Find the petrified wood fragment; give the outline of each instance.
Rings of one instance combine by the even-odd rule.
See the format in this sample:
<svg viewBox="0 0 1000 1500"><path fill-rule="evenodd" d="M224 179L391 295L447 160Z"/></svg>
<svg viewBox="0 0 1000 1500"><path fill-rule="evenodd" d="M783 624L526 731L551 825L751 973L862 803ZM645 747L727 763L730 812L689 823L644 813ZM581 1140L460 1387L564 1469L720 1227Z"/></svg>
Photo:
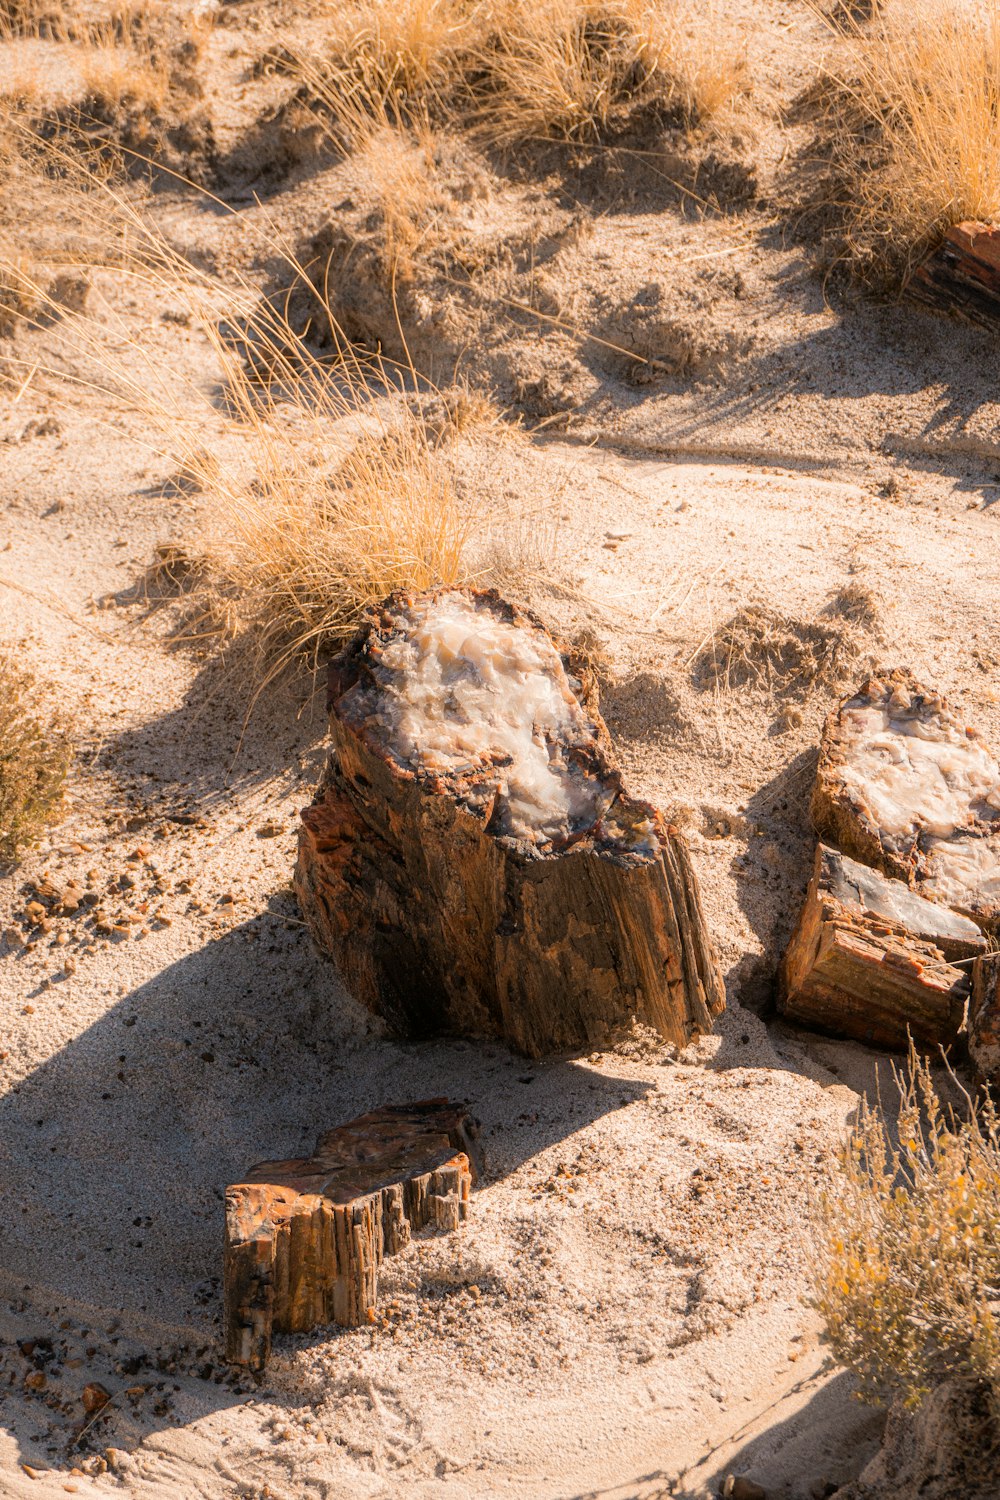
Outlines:
<svg viewBox="0 0 1000 1500"><path fill-rule="evenodd" d="M955 966L953 961L974 958L986 949L985 939L974 922L914 894L904 883L888 878L820 844L804 907L779 972L779 1010L789 1018L876 1044L905 1048L910 1034L919 1044L954 1043L962 1022L970 985L968 971Z"/></svg>
<svg viewBox="0 0 1000 1500"><path fill-rule="evenodd" d="M710 1027L725 998L684 841L653 807L626 794L597 705L596 686L580 662L560 653L540 623L492 593L452 590L414 597L396 595L372 615L330 673L331 760L315 801L304 813L295 883L303 912L320 945L335 957L351 993L406 1034L419 1036L441 1031L500 1035L530 1055L597 1042L634 1015L680 1046Z"/></svg>
<svg viewBox="0 0 1000 1500"><path fill-rule="evenodd" d="M996 331L1000 328L1000 228L973 221L966 221L950 228L941 243L914 272L906 289L913 299L931 308Z"/></svg>
<svg viewBox="0 0 1000 1500"><path fill-rule="evenodd" d="M972 1063L980 1080L995 1088L1000 1088L1000 954L991 953L973 964L972 991L969 1008L969 1050Z"/></svg>
<svg viewBox="0 0 1000 1500"><path fill-rule="evenodd" d="M989 930L1000 924L1000 766L980 733L966 725L941 697L922 686L906 671L895 671L870 678L855 695L844 700L825 724L812 803L812 817L819 836L855 858L914 886L923 896L964 912Z"/></svg>
<svg viewBox="0 0 1000 1500"><path fill-rule="evenodd" d="M272 1331L296 1332L329 1322L355 1327L368 1321L376 1301L379 1268L385 1256L397 1253L407 1245L412 1233L430 1224L454 1230L467 1215L469 1190L474 1178L473 1123L464 1109L440 1098L405 1106L386 1107L321 1135L312 1158L261 1163L227 1191L223 1297L226 1359L261 1371L270 1352Z"/></svg>

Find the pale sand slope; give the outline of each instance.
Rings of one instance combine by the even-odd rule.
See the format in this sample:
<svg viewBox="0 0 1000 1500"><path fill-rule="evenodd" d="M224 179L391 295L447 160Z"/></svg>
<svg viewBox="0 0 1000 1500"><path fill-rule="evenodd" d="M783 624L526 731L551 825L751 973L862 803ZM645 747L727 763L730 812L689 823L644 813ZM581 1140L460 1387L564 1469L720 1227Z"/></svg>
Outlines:
<svg viewBox="0 0 1000 1500"><path fill-rule="evenodd" d="M552 497L553 547L578 578L581 598L544 605L565 626L591 624L611 658L605 704L632 785L685 820L732 1001L716 1035L679 1061L642 1036L590 1058L531 1065L492 1044L400 1045L383 1039L312 950L287 891L296 811L308 799L322 760L319 719L282 694L260 711L227 780L243 717L223 674L166 652L133 612L88 612L88 598L131 583L155 540L185 523L195 503L161 496L130 419L110 437L83 401L58 438L34 438L0 450L10 549L0 557L2 579L33 589L0 588L0 635L27 635L26 656L61 682L98 757L75 774L71 818L4 886L4 928L26 878L135 880L104 904L134 911L156 881L137 844L158 864L172 926L82 955L72 978L57 978L65 948L3 949L4 1051L0 1136L4 1193L3 1493L61 1495L66 1476L29 1478L18 1464L64 1465L84 1383L99 1378L116 1397L97 1443L130 1452L122 1478L72 1478L78 1493L279 1497L653 1496L695 1464L672 1493L702 1494L731 1466L791 1497L858 1470L872 1448L878 1421L850 1399L847 1376L822 1373L816 1318L804 1307L807 1198L828 1174L845 1122L876 1067L865 1049L767 1028L737 1000L759 997L795 914L812 846L805 819L809 757L830 694L796 700L803 722L780 733L778 699L767 691L699 691L690 660L711 630L752 596L808 622L844 583L859 575L881 595L885 643L870 650L963 695L971 714L996 737L995 678L971 654L997 636L993 519L940 475L917 479L905 505L876 497L860 463L848 480L724 462L643 461L559 444L502 450L512 490ZM385 1270L390 1328L281 1340L264 1386L215 1384L222 1187L251 1161L308 1149L319 1129L374 1105L439 1092L470 1099L482 1120L486 1170L468 1229L455 1239L427 1240ZM55 1340L51 1405L21 1393L27 1364L10 1341L42 1334ZM3 420L8 435L45 409L30 392ZM203 828L169 821L179 808L204 812ZM657 441L653 404L641 440ZM263 839L265 818L287 830Z"/></svg>

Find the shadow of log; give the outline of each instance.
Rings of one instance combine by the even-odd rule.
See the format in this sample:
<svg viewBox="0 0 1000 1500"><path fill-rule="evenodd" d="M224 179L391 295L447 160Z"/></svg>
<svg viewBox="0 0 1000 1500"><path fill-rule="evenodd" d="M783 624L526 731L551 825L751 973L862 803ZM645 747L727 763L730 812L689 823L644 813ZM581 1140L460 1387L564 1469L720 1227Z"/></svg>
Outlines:
<svg viewBox="0 0 1000 1500"><path fill-rule="evenodd" d="M408 1045L382 1039L372 1018L344 994L333 968L304 939L299 925L279 905L171 965L121 999L9 1092L0 1104L7 1220L0 1285L46 1310L72 1308L101 1322L114 1307L123 1323L175 1342L214 1345L218 1337L223 1193L255 1161L309 1154L318 1132L384 1104L437 1095L468 1100L482 1123L483 1183L503 1178L546 1147L648 1092L649 1084L595 1073L567 1059L530 1064L495 1042L446 1041ZM46 993L53 1008L64 989L58 985ZM37 1244L48 1245L44 1266L38 1262Z"/></svg>
<svg viewBox="0 0 1000 1500"><path fill-rule="evenodd" d="M777 966L798 916L809 880L816 841L808 814L817 760L816 749L804 750L747 801L746 822L772 830L767 838L751 839L737 861L736 895L749 923L762 944L762 954L744 956L726 979L744 1008L762 1015L773 1012Z"/></svg>

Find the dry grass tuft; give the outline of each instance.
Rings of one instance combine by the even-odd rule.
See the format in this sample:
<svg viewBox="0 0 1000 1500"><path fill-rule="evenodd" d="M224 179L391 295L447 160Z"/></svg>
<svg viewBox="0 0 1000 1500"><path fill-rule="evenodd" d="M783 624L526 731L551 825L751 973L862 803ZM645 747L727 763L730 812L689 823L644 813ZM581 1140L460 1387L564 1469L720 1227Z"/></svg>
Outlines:
<svg viewBox="0 0 1000 1500"><path fill-rule="evenodd" d="M404 409L393 427L363 434L331 468L318 456L276 450L253 433L256 472L251 482L226 485L206 481L214 505L208 516L210 568L202 592L232 606L227 617L215 606L215 619L227 619L231 632L252 637L258 677L264 680L302 654L314 658L351 635L364 611L396 589L415 590L470 581L466 552L468 521L463 517L448 471L429 446L420 420Z"/></svg>
<svg viewBox="0 0 1000 1500"><path fill-rule="evenodd" d="M864 1105L834 1182L819 1200L815 1220L815 1303L825 1320L828 1339L838 1359L857 1374L869 1399L900 1398L914 1406L936 1385L953 1378L986 1382L1000 1417L1000 1127L994 1107L987 1103L960 1121L941 1102L927 1064L912 1054L905 1074L896 1076L901 1100L896 1144L881 1114Z"/></svg>
<svg viewBox="0 0 1000 1500"><path fill-rule="evenodd" d="M443 119L465 76L466 61L477 36L483 8L466 0L403 0L392 6L381 0L356 0L336 10L318 53L291 56L282 66L292 77L300 79L321 107L321 119L338 147L356 149L380 129L425 124L432 115Z"/></svg>
<svg viewBox="0 0 1000 1500"><path fill-rule="evenodd" d="M453 440L485 432L497 421L493 405L460 388L413 401L416 375L373 358L363 365L343 337L335 359L318 357L292 327L284 311L234 270L223 287L210 273L198 270L151 225L140 198L109 180L93 181L95 221L112 223L117 289L125 280L170 307L181 306L212 344L219 383L226 393L224 419L200 386L179 387L176 372L135 334L101 289L101 270L94 270L101 306L49 324L46 336L58 342L58 368L46 360L47 379L69 378L143 414L153 447L171 464L169 483L201 496L201 516L190 532L162 545L147 577L147 595L183 596L178 637L208 653L239 637L259 688L294 660L324 653L352 633L364 611L394 590L497 580L486 559L494 533L507 525L489 482L462 490ZM303 268L267 227L262 249L303 279ZM337 330L334 314L318 292L316 311ZM398 237L392 266L399 271L408 241ZM51 291L41 291L43 316L55 310ZM510 547L503 560L509 578Z"/></svg>
<svg viewBox="0 0 1000 1500"><path fill-rule="evenodd" d="M170 70L168 58L140 39L124 45L113 34L96 38L78 50L78 69L82 91L81 114L101 120L128 110L154 115L161 115L166 105L170 88Z"/></svg>
<svg viewBox="0 0 1000 1500"><path fill-rule="evenodd" d="M840 588L826 607L826 613L846 620L876 634L880 633L883 603L878 591L857 579Z"/></svg>
<svg viewBox="0 0 1000 1500"><path fill-rule="evenodd" d="M846 22L846 61L833 69L827 107L826 130L840 218L843 224L843 253L855 273L877 285L898 287L949 227L967 218L993 223L1000 215L1000 6L993 0L983 5L956 6L951 0L917 0L916 5L887 7L871 26Z"/></svg>
<svg viewBox="0 0 1000 1500"><path fill-rule="evenodd" d="M749 88L745 54L713 10L682 0L663 6L648 0L405 0L392 7L383 0L358 0L338 13L319 58L299 57L294 68L332 123L331 133L339 145L356 146L369 132L385 125L466 121L485 144L508 145L535 138L600 142L636 107L653 107L691 127L730 109Z"/></svg>
<svg viewBox="0 0 1000 1500"><path fill-rule="evenodd" d="M645 0L535 0L510 0L476 55L486 94L478 113L479 130L491 141L506 145L533 138L601 141L632 108L651 105L689 126L703 123L732 105L747 89L746 59L720 29L711 8L653 6Z"/></svg>
<svg viewBox="0 0 1000 1500"><path fill-rule="evenodd" d="M46 695L36 677L17 661L11 647L0 648L0 860L13 860L58 816L71 759L71 750L66 724L46 703Z"/></svg>
<svg viewBox="0 0 1000 1500"><path fill-rule="evenodd" d="M781 614L762 604L752 604L739 611L695 654L694 671L703 686L726 691L743 684L762 685L786 690L836 684L856 659L861 645L852 627L821 620L805 622Z"/></svg>

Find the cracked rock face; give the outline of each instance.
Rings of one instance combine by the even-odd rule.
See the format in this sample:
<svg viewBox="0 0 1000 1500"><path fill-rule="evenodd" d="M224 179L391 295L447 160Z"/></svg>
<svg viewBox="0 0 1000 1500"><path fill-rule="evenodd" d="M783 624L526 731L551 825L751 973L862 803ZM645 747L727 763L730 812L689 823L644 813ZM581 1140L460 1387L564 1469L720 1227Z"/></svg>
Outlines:
<svg viewBox="0 0 1000 1500"><path fill-rule="evenodd" d="M820 837L854 857L914 886L922 895L963 912L989 929L1000 923L1000 765L982 736L964 723L943 698L922 686L907 672L897 671L870 678L856 695L842 702L825 727L812 806L813 819Z"/></svg>

